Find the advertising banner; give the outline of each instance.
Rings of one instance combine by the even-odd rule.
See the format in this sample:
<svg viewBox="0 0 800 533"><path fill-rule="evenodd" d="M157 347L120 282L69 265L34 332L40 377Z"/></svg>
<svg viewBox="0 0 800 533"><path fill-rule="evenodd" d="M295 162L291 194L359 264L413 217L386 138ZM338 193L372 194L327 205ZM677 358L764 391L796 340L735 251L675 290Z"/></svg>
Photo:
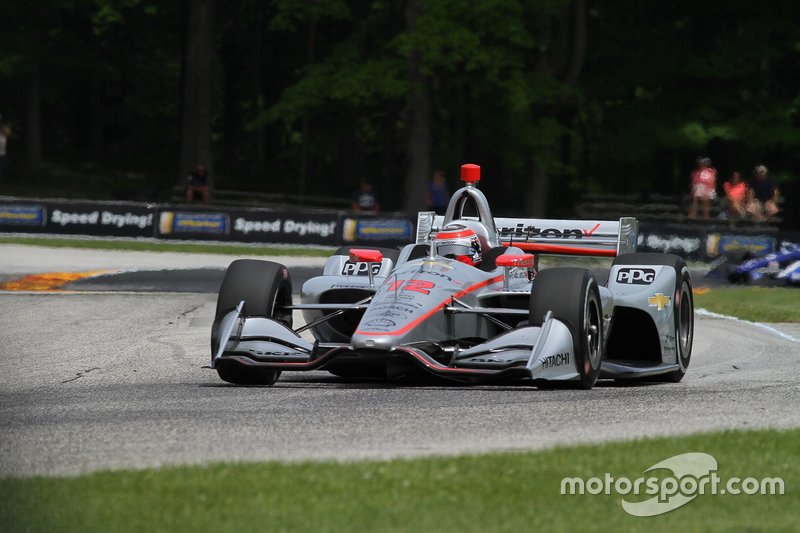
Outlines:
<svg viewBox="0 0 800 533"><path fill-rule="evenodd" d="M637 242L639 252L655 252L675 254L684 258L705 259L705 240L706 234L705 230L682 227L674 227L658 225L647 223L640 223L640 230Z"/></svg>
<svg viewBox="0 0 800 533"><path fill-rule="evenodd" d="M190 238L195 239L209 238L219 240L224 239L230 232L229 217L227 213L200 211L184 211L162 210L159 214L158 234L162 237Z"/></svg>
<svg viewBox="0 0 800 533"><path fill-rule="evenodd" d="M409 244L415 240L414 223L411 219L398 217L363 217L351 216L343 219L342 242L346 244L366 244L382 246L395 246Z"/></svg>
<svg viewBox="0 0 800 533"><path fill-rule="evenodd" d="M237 241L294 244L306 244L336 246L338 242L339 213L288 212L257 210L250 211L230 211L231 223L231 239Z"/></svg>
<svg viewBox="0 0 800 533"><path fill-rule="evenodd" d="M776 251L776 238L763 235L737 235L714 233L710 233L707 238L706 245L706 250L707 258L713 259L719 256L725 256L741 252L745 252L755 256L762 256Z"/></svg>
<svg viewBox="0 0 800 533"><path fill-rule="evenodd" d="M228 240L235 242L254 242L286 244L336 245L338 241L337 229L339 224L339 213L303 213L266 210L262 209L213 211L181 209L164 209L159 212L158 236L163 238L190 239Z"/></svg>
<svg viewBox="0 0 800 533"><path fill-rule="evenodd" d="M35 228L45 226L47 220L46 209L40 205L29 205L0 203L0 228L8 227L10 226L12 230L17 229L21 226L27 228Z"/></svg>
<svg viewBox="0 0 800 533"><path fill-rule="evenodd" d="M12 201L0 201L0 231L18 231L60 234L71 234L105 236L153 237L154 229L154 208L143 204L56 201L26 202Z"/></svg>

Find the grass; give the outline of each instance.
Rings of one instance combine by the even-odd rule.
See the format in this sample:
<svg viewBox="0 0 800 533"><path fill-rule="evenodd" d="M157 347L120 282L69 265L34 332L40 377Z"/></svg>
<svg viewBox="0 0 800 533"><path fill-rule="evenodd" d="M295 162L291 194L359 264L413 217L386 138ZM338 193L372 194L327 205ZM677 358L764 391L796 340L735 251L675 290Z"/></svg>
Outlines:
<svg viewBox="0 0 800 533"><path fill-rule="evenodd" d="M86 239L3 236L0 240L0 244L16 244L63 248L70 248L164 252L203 253L237 255L294 256L328 257L332 254L331 249L294 246L290 247L283 247L248 245L236 245L220 244L164 242L146 240L100 239Z"/></svg>
<svg viewBox="0 0 800 533"><path fill-rule="evenodd" d="M649 531L796 531L800 496L800 430L746 432L728 432L555 449L547 451L423 459L345 463L289 463L219 464L151 470L105 472L71 478L0 479L0 529L7 531L148 531L238 531ZM561 479L566 476L603 477L604 473L636 479L651 465L676 454L701 451L713 455L719 464L718 475L724 481L732 477L782 477L785 483L786 495L702 495L675 511L649 518L632 517L621 509L621 495L560 495ZM627 500L643 500L647 496L628 496Z"/></svg>
<svg viewBox="0 0 800 533"><path fill-rule="evenodd" d="M713 289L701 294L695 294L695 306L704 308L710 311L738 317L746 320L762 322L800 322L800 290L793 288L726 287Z"/></svg>

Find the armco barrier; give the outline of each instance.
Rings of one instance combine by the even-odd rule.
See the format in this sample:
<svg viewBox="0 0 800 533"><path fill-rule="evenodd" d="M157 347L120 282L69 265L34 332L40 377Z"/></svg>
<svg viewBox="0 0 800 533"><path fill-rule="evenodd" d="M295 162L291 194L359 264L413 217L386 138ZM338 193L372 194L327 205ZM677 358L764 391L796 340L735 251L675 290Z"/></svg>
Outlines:
<svg viewBox="0 0 800 533"><path fill-rule="evenodd" d="M298 244L334 246L343 245L371 245L383 247L397 247L414 241L415 218L392 214L374 216L336 211L251 209L188 205L163 205L127 202L102 202L55 200L37 200L0 197L0 232L18 232L102 236L147 237L165 239L204 240L257 243ZM746 250L756 255L768 253L788 244L800 242L800 232L763 233L756 229L705 228L696 226L645 223L641 223L638 245L640 251L673 253L693 260L711 260L720 255Z"/></svg>

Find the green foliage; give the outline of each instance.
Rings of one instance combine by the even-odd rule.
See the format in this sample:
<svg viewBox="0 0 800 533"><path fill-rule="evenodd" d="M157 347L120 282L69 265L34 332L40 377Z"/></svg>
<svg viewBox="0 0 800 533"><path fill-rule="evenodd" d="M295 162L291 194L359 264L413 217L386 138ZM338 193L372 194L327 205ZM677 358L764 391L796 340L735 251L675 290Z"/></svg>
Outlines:
<svg viewBox="0 0 800 533"><path fill-rule="evenodd" d="M226 185L295 193L298 174L305 172L307 192L339 195L360 176L372 177L389 208L398 207L407 158L411 59L418 61L431 102L431 164L452 174L466 160L478 161L511 181L499 187L523 192L532 160L550 171L554 182L573 190L621 190L654 187L665 193L684 191L691 162L701 153L710 155L723 174L764 162L784 181L796 180L800 172L800 54L800 3L769 0L759 7L743 0L702 2L648 0L588 3L586 55L577 83L565 83L564 60L572 51L573 0L408 0L243 0L217 3L214 108L215 172ZM154 173L174 183L181 116L181 85L187 13L184 4L144 0L11 0L4 3L3 52L0 56L0 111L15 128L6 169L20 181L28 76L38 68L43 79L42 106L44 159L78 167L87 163L117 166L119 170ZM404 11L411 1L422 8L412 29ZM506 195L510 209L520 209L522 194Z"/></svg>
<svg viewBox="0 0 800 533"><path fill-rule="evenodd" d="M223 464L98 473L67 478L0 479L0 522L11 531L115 532L130 531L233 531L561 531L796 531L800 493L794 489L800 481L800 430L763 430L726 432L562 448L535 452L495 453L458 457L438 457L385 461ZM670 457L687 452L705 452L716 458L721 488L733 477L780 477L785 482L783 495L710 494L710 487L682 507L665 514L647 518L633 517L623 512L620 493L571 495L560 493L563 477L630 479L659 476L664 470L645 473L646 468ZM520 391L520 395L540 396L536 391ZM542 395L558 395L558 391L540 391Z"/></svg>
<svg viewBox="0 0 800 533"><path fill-rule="evenodd" d="M749 287L745 288L723 288L715 289L695 295L695 305L718 313L735 316L747 320L765 322L789 322L800 323L800 308L797 304L798 292L797 288L760 288Z"/></svg>

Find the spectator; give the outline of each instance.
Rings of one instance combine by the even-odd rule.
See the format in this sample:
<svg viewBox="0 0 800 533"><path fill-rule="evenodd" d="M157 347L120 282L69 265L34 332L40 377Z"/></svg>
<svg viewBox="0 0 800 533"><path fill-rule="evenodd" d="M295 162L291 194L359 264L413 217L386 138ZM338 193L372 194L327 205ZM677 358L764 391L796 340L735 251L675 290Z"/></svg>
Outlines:
<svg viewBox="0 0 800 533"><path fill-rule="evenodd" d="M352 205L353 212L376 213L380 210L380 206L375 195L372 184L365 180L359 182L359 188L354 194Z"/></svg>
<svg viewBox="0 0 800 533"><path fill-rule="evenodd" d="M203 165L198 165L195 169L187 178L186 199L186 203L192 203L196 193L200 194L202 198L202 202L205 204L210 204L210 190L206 167Z"/></svg>
<svg viewBox="0 0 800 533"><path fill-rule="evenodd" d="M434 174L426 192L426 204L429 211L434 211L438 214L443 215L448 205L450 197L445 178L444 172L438 169Z"/></svg>
<svg viewBox="0 0 800 533"><path fill-rule="evenodd" d="M6 153L6 149L7 141L11 134L11 130L9 126L3 122L2 115L0 115L0 179L4 178L3 177L4 171L4 162Z"/></svg>
<svg viewBox="0 0 800 533"><path fill-rule="evenodd" d="M716 199L716 169L712 167L712 161L707 157L700 157L697 161L697 167L691 174L692 182L691 189L692 201L688 217L692 219L696 218L698 204L702 204L703 218L710 218L710 204L712 200Z"/></svg>
<svg viewBox="0 0 800 533"><path fill-rule="evenodd" d="M759 165L754 169L753 178L749 184L747 201L746 206L746 211L755 221L764 221L776 215L779 211L778 203L779 199L779 191L777 187L769 176L768 169L763 165Z"/></svg>
<svg viewBox="0 0 800 533"><path fill-rule="evenodd" d="M744 217L746 213L745 208L747 185L742 179L739 171L734 171L729 181L724 182L723 186L726 196L728 213L731 219L740 218Z"/></svg>

